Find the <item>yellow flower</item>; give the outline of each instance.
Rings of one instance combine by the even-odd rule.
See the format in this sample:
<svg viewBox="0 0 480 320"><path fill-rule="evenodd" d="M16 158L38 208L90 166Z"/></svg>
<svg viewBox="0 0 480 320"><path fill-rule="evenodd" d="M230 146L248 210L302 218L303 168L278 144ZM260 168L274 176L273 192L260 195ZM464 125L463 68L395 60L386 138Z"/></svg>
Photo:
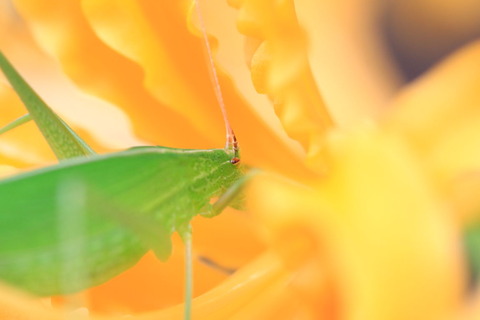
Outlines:
<svg viewBox="0 0 480 320"><path fill-rule="evenodd" d="M228 211L213 220L195 219L194 225L196 253L213 258L221 265L240 269L229 277L196 261L194 316L198 319L475 319L480 317L480 289L467 300L467 267L462 245L462 233L479 208L480 128L480 43L472 43L400 90L403 79L373 28L373 18L382 8L379 1L316 1L230 0L231 9L218 0L205 3L205 19L215 47L221 82L229 114L240 142L244 163L264 169L248 189L249 214ZM14 0L17 9L26 20L40 45L60 62L63 70L80 88L121 108L131 118L136 136L151 143L176 147L209 148L224 145L223 123L211 87L191 1ZM135 267L107 283L88 292L90 312L133 313L135 319L174 319L182 316L182 281L182 252L178 249L166 264L158 263L150 253ZM31 319L61 319L65 314L6 288L0 290L0 318ZM23 168L52 161L45 144L27 154L26 137L37 136L33 131L9 133L17 154L9 149L0 150L3 162L11 167ZM421 8L435 8L428 21L434 26L442 25L435 17L454 11L461 21L474 21L476 4L460 0L455 7L423 0L413 2ZM403 8L413 1L398 1L397 7L388 7L396 18L390 25L395 40L421 39L421 33L410 32L402 18ZM15 101L10 89L1 89L0 98ZM464 23L454 30L469 30L477 25ZM4 40L0 44L13 52L15 45ZM248 67L243 66L244 41ZM105 150L115 147L99 143ZM19 116L15 108L9 116ZM22 41L28 42L28 34L22 36ZM182 247L176 237L175 247Z"/></svg>

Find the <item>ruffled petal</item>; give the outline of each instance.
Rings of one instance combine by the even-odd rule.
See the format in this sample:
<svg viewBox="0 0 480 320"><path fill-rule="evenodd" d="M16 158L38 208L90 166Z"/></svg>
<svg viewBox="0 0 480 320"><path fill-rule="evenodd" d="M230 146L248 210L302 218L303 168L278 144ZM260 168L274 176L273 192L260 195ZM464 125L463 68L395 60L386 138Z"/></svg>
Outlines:
<svg viewBox="0 0 480 320"><path fill-rule="evenodd" d="M281 125L279 120L271 108L271 104L266 97L255 92L250 77L250 72L244 61L243 52L243 37L238 32L234 23L235 11L219 0L203 2L201 7L204 14L204 19L208 33L214 35L210 39L214 50L213 54L219 77L219 82L222 89L227 110L230 116L230 120L240 143L242 151L242 158L246 163L281 172L292 177L301 178L309 178L316 173L304 166L305 156L305 151L301 149L300 144L288 137ZM198 26L198 17L193 9L187 19L189 27L197 37L201 36Z"/></svg>
<svg viewBox="0 0 480 320"><path fill-rule="evenodd" d="M316 157L321 150L321 142L326 130L332 126L332 120L314 81L309 64L306 50L307 44L305 35L298 23L292 1L239 1L233 4L239 8L238 26L241 33L260 41L251 58L252 79L257 91L267 94L273 102L276 112L289 136L300 142L312 157Z"/></svg>
<svg viewBox="0 0 480 320"><path fill-rule="evenodd" d="M295 150L300 148L299 144L287 136L267 97L256 92L251 80L250 69L245 59L245 37L239 33L236 24L237 11L229 6L224 0L213 0L209 1L200 1L200 9L202 13L203 21L208 34L212 36L208 37L213 50L215 64L220 72L220 77L224 73L229 75L232 82L239 92L239 97L247 102L246 107L259 116L277 136ZM201 36L197 11L193 9L187 19L187 23L195 35ZM223 82L221 79L221 87Z"/></svg>

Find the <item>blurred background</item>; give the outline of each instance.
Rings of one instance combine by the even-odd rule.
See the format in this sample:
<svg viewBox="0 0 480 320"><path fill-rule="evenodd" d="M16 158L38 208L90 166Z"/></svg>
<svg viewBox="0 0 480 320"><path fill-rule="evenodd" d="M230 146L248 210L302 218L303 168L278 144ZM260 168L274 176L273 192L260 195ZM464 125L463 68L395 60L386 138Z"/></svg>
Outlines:
<svg viewBox="0 0 480 320"><path fill-rule="evenodd" d="M480 1L475 0L381 0L377 23L385 45L388 49L404 78L408 81L417 77L443 58L462 46L480 37Z"/></svg>

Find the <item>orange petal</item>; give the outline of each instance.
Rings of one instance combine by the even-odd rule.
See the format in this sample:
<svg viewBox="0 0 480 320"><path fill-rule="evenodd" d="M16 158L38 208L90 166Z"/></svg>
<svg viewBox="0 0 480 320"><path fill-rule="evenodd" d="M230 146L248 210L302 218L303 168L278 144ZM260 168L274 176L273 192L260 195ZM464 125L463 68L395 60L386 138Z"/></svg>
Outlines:
<svg viewBox="0 0 480 320"><path fill-rule="evenodd" d="M284 309L285 305L280 305L274 302L285 302L284 298L278 300L277 297L287 297L289 277L276 257L270 253L265 253L257 259L211 291L193 300L193 313L196 319L206 319L211 320L232 318L241 311L247 314L261 314L268 310L273 314L280 309ZM35 300L7 288L0 287L0 316L6 319L25 320L35 319L40 320L48 320L63 319L69 315L65 312L44 307ZM142 320L179 319L183 317L183 306L181 305L168 309L147 313L130 315L130 319ZM269 302L266 309L264 304L255 305L256 300L251 297L262 296L265 292L269 293L264 299ZM89 319L96 320L110 320L119 319L119 316L103 317L92 315ZM276 292L272 292L271 288L277 288Z"/></svg>
<svg viewBox="0 0 480 320"><path fill-rule="evenodd" d="M174 252L167 262L160 262L151 252L142 258L138 264L120 275L104 284L89 290L88 295L91 310L97 312L125 311L127 313L134 313L149 311L183 302L184 264L183 245L176 235L174 241ZM261 253L264 248L254 231L251 222L245 214L228 210L214 219L199 217L193 221L194 273L194 297L202 294L213 288L226 278L228 274L221 270L203 263L200 258L208 258L221 267L234 270L242 267Z"/></svg>
<svg viewBox="0 0 480 320"><path fill-rule="evenodd" d="M193 313L196 319L220 320L223 319L242 319L243 317L236 318L237 315L243 312L248 315L257 314L262 314L266 309L270 309L271 313L283 307L274 301L283 302L275 299L280 295L281 297L288 288L289 279L288 275L282 267L275 255L267 252L245 267L240 270L214 289L207 293L193 300ZM183 313L183 306L175 307L146 315L137 316L139 320L180 319ZM268 295L264 301L269 301L266 305L255 306L255 299L252 297L261 297L266 293L270 293L272 287L277 289L276 293Z"/></svg>
<svg viewBox="0 0 480 320"><path fill-rule="evenodd" d="M231 269L238 269L250 261L265 250L265 245L258 236L255 225L248 212L242 212L227 208L222 214L212 219L208 219L201 217L195 218L192 222L194 249L197 255L208 258L213 260L221 266Z"/></svg>
<svg viewBox="0 0 480 320"><path fill-rule="evenodd" d="M66 2L58 0L50 0L40 3L29 0L19 0L14 2L20 12L28 21L41 45L60 59L65 72L80 86L85 90L100 96L125 110L134 123L140 123L136 130L141 138L166 145L189 146L201 146L205 138L177 113L162 105L149 93L143 84L143 72L138 65L108 47L96 36L83 15L79 2ZM161 112L161 116L155 117L151 115Z"/></svg>
<svg viewBox="0 0 480 320"><path fill-rule="evenodd" d="M211 93L212 89L208 80L208 72L202 56L202 47L200 42L187 31L184 20L187 8L178 2L147 2L141 3L133 0L118 2L106 0L98 1L82 1L82 8L89 23L103 42L124 56L132 60L142 69L145 74L144 82L146 90L166 107L170 108L190 120L192 126L196 128L212 141L217 141L222 144L224 129L220 111Z"/></svg>

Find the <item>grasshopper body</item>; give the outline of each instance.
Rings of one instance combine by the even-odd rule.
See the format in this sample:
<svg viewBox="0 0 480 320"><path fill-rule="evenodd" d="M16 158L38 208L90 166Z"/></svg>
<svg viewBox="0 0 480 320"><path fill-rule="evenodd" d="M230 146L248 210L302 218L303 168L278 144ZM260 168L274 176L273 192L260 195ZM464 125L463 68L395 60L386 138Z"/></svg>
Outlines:
<svg viewBox="0 0 480 320"><path fill-rule="evenodd" d="M117 153L68 160L57 165L15 176L0 182L0 278L39 295L51 295L76 291L104 282L135 264L148 249L153 249L159 258L164 260L170 255L170 236L175 231L179 231L181 235L187 232L190 219L196 214L207 211L210 199L221 194L241 176L241 171L232 161L232 155L222 149L206 150L191 150L156 147L140 147ZM59 204L62 187L67 187L69 192L76 192L71 183L84 191L79 207L71 210L82 216L83 225L75 226L80 232L58 232L67 226L59 225L59 215L67 215L69 210Z"/></svg>

